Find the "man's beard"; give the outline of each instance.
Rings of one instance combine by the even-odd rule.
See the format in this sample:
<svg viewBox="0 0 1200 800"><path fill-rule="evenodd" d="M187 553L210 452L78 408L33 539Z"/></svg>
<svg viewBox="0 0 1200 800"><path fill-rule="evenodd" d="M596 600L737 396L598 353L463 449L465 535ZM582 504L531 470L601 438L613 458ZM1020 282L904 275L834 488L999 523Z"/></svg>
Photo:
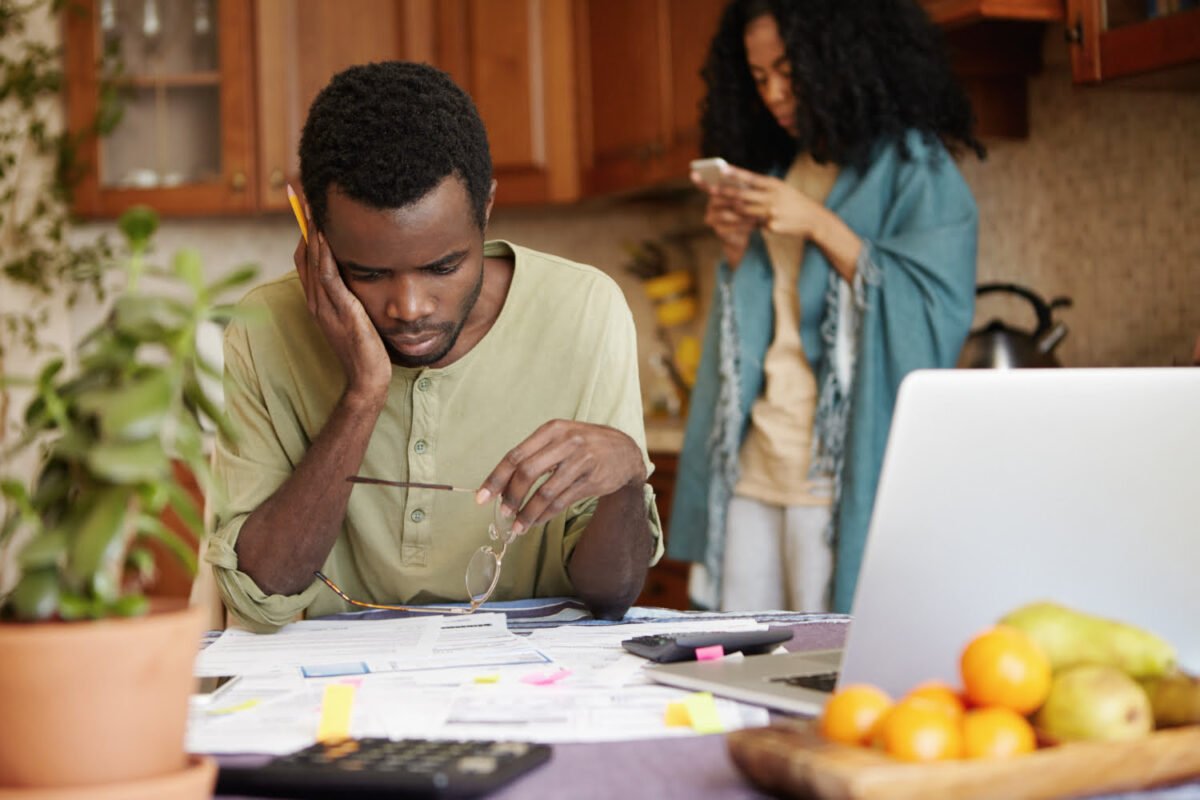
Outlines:
<svg viewBox="0 0 1200 800"><path fill-rule="evenodd" d="M452 350L462 332L471 311L476 304L481 294L483 283L483 266L481 266L478 279L470 292L461 305L459 319L455 322L450 322L428 327L400 328L390 330L391 334L406 334L411 335L436 330L445 334L444 346L428 354L414 357L405 355L396 350L391 344L387 336L381 335L391 361L396 365L407 368L420 368L439 362Z"/></svg>

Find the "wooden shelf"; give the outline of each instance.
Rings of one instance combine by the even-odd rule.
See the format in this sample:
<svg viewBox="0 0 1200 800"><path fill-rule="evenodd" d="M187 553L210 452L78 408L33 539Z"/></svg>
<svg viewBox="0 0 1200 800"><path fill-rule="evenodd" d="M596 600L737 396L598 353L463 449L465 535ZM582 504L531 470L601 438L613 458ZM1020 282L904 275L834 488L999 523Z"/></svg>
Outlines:
<svg viewBox="0 0 1200 800"><path fill-rule="evenodd" d="M221 74L216 71L202 71L204 72L180 73L157 75L133 75L124 77L118 81L118 86L143 89L172 88L219 87L221 83Z"/></svg>
<svg viewBox="0 0 1200 800"><path fill-rule="evenodd" d="M1193 9L1102 32L1099 38L1101 80L1123 77L1200 61L1200 9Z"/></svg>
<svg viewBox="0 0 1200 800"><path fill-rule="evenodd" d="M989 20L1005 20L1035 22L1056 22L1064 19L1064 9L1061 0L921 0L921 4L934 23L946 28L953 28Z"/></svg>

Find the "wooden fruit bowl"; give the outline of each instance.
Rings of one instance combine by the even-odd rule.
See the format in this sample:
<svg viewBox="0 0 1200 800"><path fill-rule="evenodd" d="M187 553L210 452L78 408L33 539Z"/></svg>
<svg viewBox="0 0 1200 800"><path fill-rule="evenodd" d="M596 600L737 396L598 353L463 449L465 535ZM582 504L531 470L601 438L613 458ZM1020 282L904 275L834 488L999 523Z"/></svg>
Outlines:
<svg viewBox="0 0 1200 800"><path fill-rule="evenodd" d="M1009 760L969 760L914 764L898 761L875 749L834 744L821 737L812 721L799 721L731 732L726 738L732 759L744 775L760 789L779 796L847 800L897 800L951 797L966 800L981 798L1056 798L1131 790L1178 782L1200 774L1200 725L1159 731L1137 741L1116 743L1088 742L1049 747Z"/></svg>

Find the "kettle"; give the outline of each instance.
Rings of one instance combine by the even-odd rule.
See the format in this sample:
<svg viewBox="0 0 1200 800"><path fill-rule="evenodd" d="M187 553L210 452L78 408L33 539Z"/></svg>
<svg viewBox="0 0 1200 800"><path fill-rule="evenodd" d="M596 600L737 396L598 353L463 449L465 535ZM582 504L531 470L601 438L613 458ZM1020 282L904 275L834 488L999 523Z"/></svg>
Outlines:
<svg viewBox="0 0 1200 800"><path fill-rule="evenodd" d="M961 368L996 368L1057 367L1061 366L1052 352L1067 334L1067 327L1063 322L1052 320L1053 309L1072 306L1068 297L1058 297L1048 303L1030 289L1007 283L991 283L977 286L976 297L991 293L1004 293L1015 294L1027 300L1035 309L1037 320L1037 328L1030 332L1013 328L996 319L971 331L960 354L957 366Z"/></svg>

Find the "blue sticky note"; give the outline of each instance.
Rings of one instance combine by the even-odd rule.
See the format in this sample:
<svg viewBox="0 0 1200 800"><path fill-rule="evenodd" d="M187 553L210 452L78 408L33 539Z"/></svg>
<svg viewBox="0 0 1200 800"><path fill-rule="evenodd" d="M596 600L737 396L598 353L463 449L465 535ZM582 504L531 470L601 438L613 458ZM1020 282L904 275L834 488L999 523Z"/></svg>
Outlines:
<svg viewBox="0 0 1200 800"><path fill-rule="evenodd" d="M301 666L301 674L306 678L333 677L351 675L360 675L369 674L370 670L366 662L359 662L308 666Z"/></svg>

